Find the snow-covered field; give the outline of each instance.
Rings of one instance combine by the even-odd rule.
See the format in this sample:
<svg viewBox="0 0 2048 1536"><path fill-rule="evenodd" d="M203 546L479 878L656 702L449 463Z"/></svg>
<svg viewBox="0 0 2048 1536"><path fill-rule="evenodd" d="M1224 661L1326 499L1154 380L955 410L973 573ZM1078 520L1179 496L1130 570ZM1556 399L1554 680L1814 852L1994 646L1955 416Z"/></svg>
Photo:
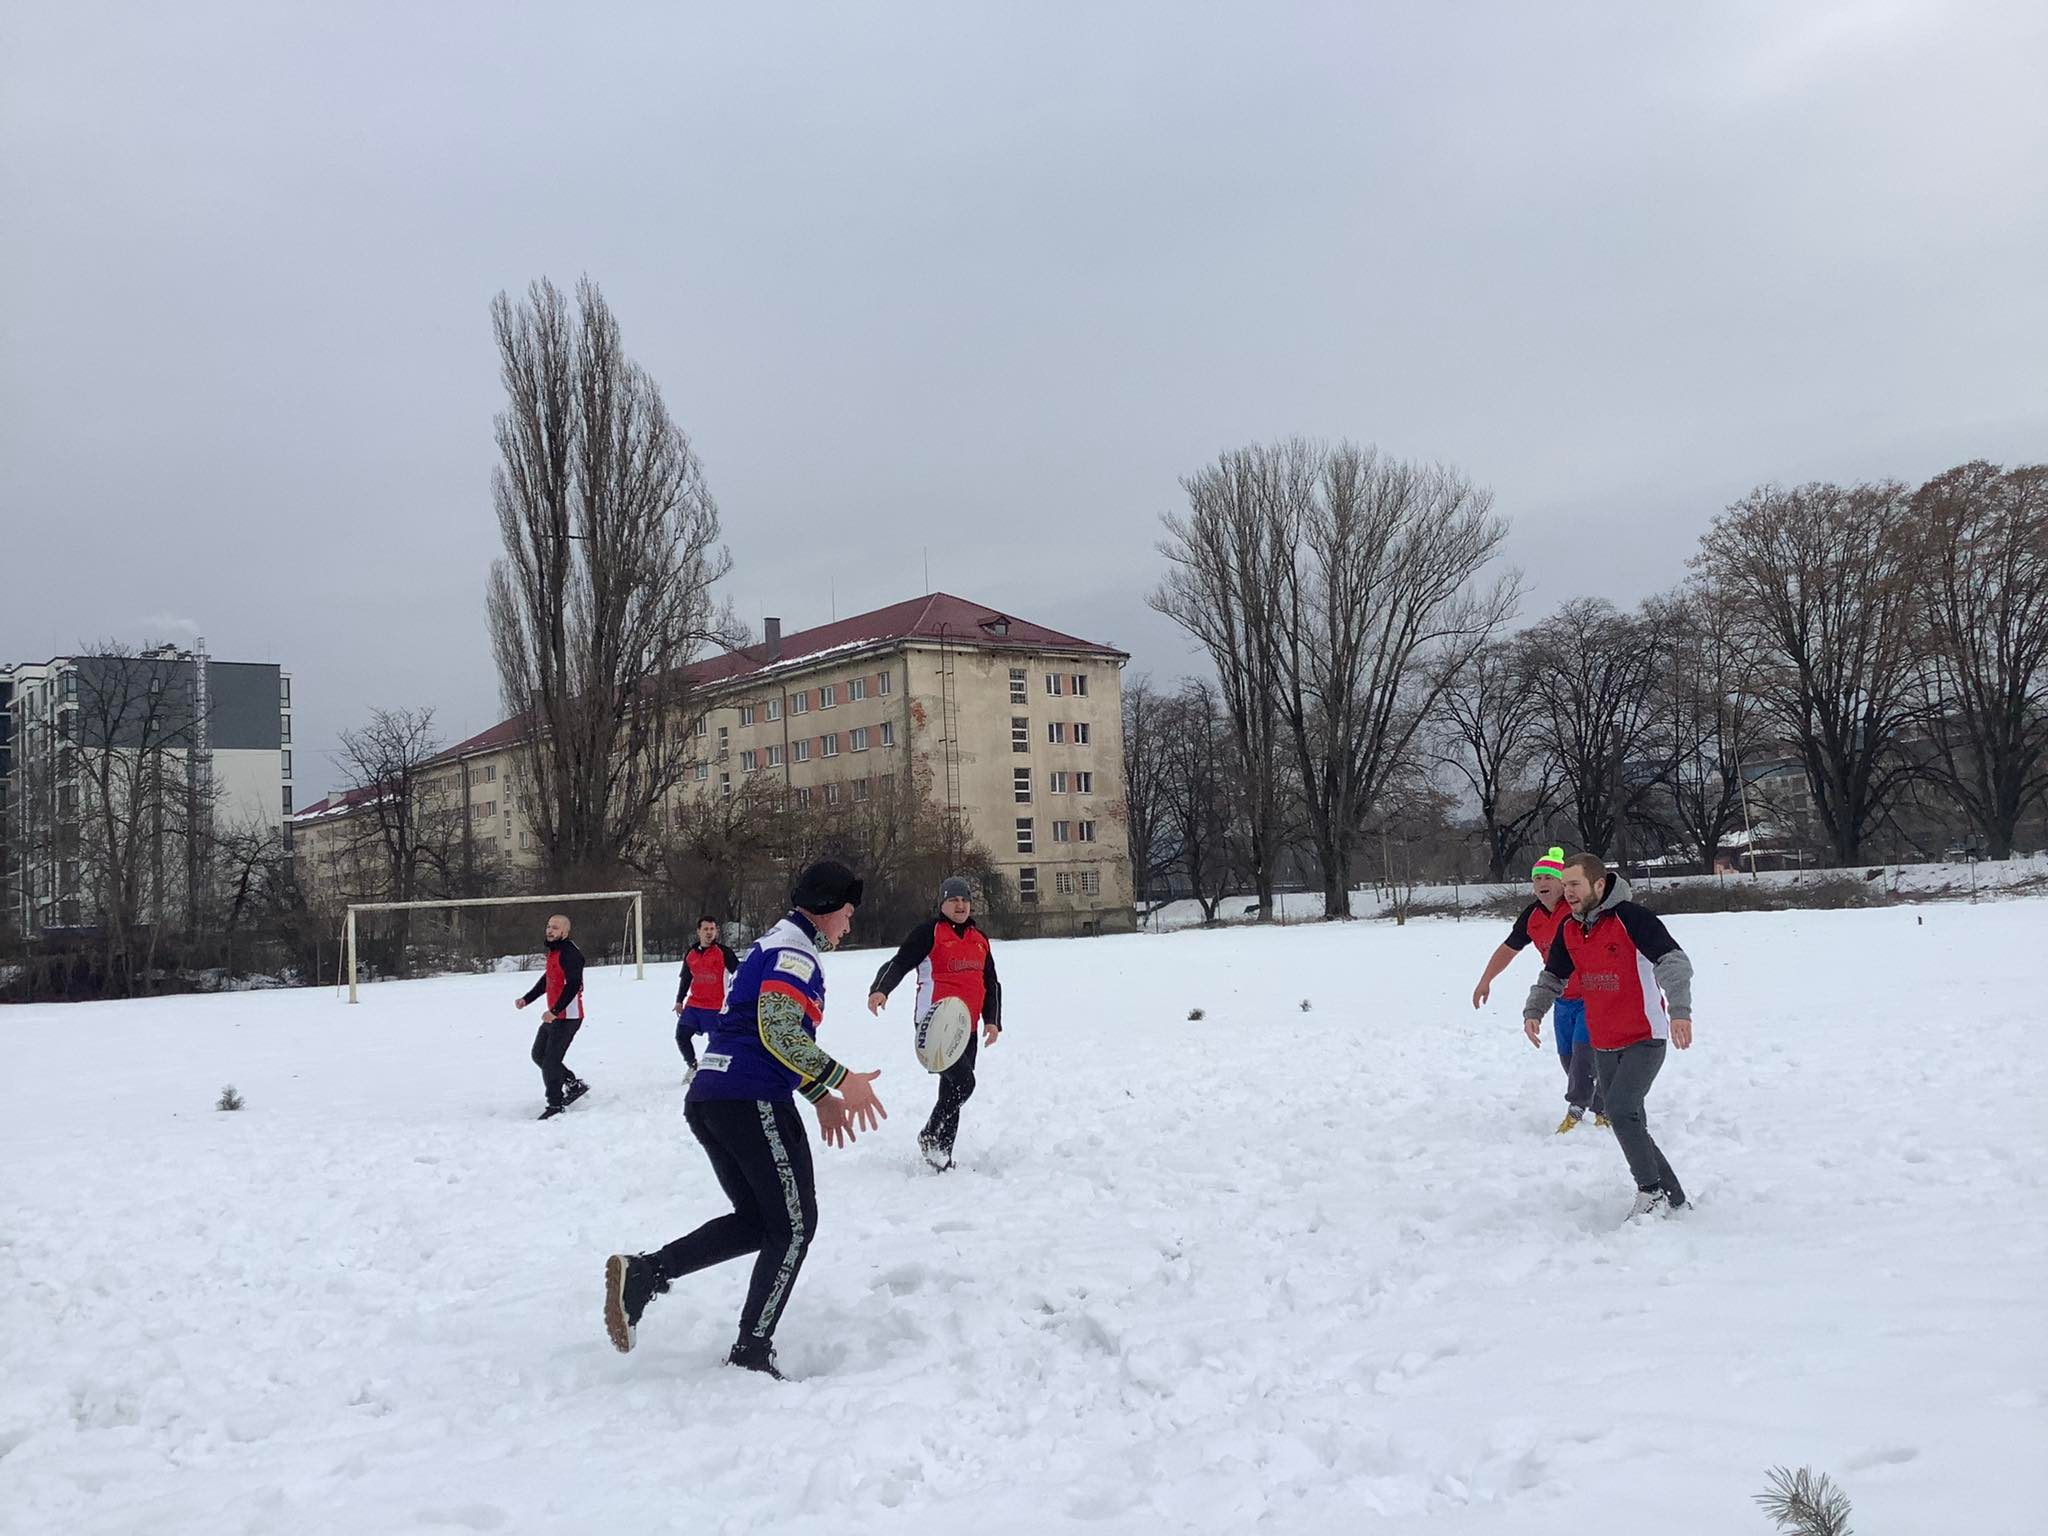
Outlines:
<svg viewBox="0 0 2048 1536"><path fill-rule="evenodd" d="M1499 924L1353 925L1002 945L1012 1031L986 1058L955 1175L919 1173L909 1151L932 1090L911 1057L905 998L879 1023L858 1007L877 953L833 958L827 1040L851 1063L882 1065L888 1127L847 1153L818 1148L822 1230L781 1332L784 1386L721 1368L745 1276L738 1265L685 1280L651 1308L634 1355L613 1354L599 1320L603 1256L663 1242L719 1209L713 1180L682 1125L667 978L594 973L591 1023L571 1058L596 1091L566 1117L543 1124L513 977L378 985L352 1010L324 990L0 1012L10 1088L0 1134L0 1525L11 1533L802 1532L1546 1532L1767 1533L1751 1499L1773 1463L1814 1464L1846 1485L1862 1532L2039 1532L2048 1503L2047 1072L2038 977L2048 903L2014 903L1673 919L1698 965L1696 1049L1673 1057L1651 1100L1653 1120L1698 1209L1658 1225L1622 1228L1631 1186L1606 1132L1554 1136L1562 1074L1517 1031L1525 958L1476 1015L1467 998ZM238 1115L210 1107L229 1080L249 1101Z"/></svg>

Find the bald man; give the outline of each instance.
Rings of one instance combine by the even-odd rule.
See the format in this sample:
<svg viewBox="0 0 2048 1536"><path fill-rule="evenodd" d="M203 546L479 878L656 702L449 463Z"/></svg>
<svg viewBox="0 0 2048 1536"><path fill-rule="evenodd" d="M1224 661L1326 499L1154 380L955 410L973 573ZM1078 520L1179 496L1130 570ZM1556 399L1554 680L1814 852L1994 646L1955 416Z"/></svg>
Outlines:
<svg viewBox="0 0 2048 1536"><path fill-rule="evenodd" d="M515 1005L519 1010L544 997L547 1001L530 1057L542 1072L547 1104L539 1119L552 1119L589 1091L589 1085L567 1068L563 1060L585 1017L583 986L585 959L570 937L571 921L565 914L550 915L546 925L547 960L544 974Z"/></svg>

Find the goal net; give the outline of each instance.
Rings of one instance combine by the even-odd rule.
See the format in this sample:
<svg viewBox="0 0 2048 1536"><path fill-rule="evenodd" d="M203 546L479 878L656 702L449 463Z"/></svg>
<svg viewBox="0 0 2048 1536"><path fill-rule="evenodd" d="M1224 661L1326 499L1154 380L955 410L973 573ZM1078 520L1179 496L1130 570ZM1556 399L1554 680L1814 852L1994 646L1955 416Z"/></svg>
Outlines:
<svg viewBox="0 0 2048 1536"><path fill-rule="evenodd" d="M569 914L577 927L579 943L592 963L602 963L606 954L618 954L621 965L630 958L636 980L645 978L644 893L628 890L396 902L353 902L346 907L341 938L342 964L349 1004L359 1002L359 975L363 961L361 932L365 919L386 914L401 914L409 929L412 914L439 914L456 923L465 909L488 909L486 917L504 917L498 909L539 906ZM601 916L608 908L620 921L615 950ZM602 925L592 930L592 921Z"/></svg>

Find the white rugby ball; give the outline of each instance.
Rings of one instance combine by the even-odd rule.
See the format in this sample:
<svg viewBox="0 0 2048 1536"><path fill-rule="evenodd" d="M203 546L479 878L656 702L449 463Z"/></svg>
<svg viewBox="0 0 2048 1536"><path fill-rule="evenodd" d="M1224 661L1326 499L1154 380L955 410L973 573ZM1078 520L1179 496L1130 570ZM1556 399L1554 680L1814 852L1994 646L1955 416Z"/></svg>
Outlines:
<svg viewBox="0 0 2048 1536"><path fill-rule="evenodd" d="M973 1035L974 1023L971 1013L959 998L947 998L939 1001L916 1025L914 1041L916 1054L921 1064L934 1073L944 1072L960 1059Z"/></svg>

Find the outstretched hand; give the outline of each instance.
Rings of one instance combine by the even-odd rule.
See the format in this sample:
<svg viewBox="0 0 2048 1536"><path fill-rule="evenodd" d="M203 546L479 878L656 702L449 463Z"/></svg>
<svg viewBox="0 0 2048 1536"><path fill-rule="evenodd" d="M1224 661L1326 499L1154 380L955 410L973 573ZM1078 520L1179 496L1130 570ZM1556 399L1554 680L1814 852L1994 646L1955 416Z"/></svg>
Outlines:
<svg viewBox="0 0 2048 1536"><path fill-rule="evenodd" d="M849 1072L839 1086L843 1115L850 1127L855 1125L864 1130L875 1130L887 1115L872 1087L873 1080L881 1075L879 1069L868 1072Z"/></svg>
<svg viewBox="0 0 2048 1536"><path fill-rule="evenodd" d="M848 1122L844 1101L835 1096L827 1095L816 1102L815 1107L817 1112L821 1137L828 1146L841 1147L851 1144L857 1137Z"/></svg>

